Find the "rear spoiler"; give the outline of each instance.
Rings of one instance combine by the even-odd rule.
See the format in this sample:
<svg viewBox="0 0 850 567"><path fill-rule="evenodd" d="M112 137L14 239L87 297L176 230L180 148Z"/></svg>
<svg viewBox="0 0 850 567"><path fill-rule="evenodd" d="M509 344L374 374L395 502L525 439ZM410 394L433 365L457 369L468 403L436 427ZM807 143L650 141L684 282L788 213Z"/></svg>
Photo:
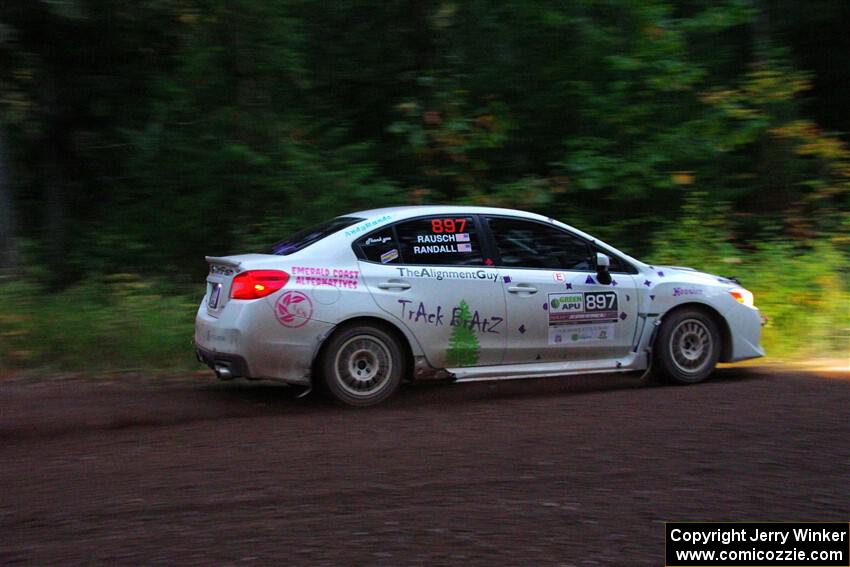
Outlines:
<svg viewBox="0 0 850 567"><path fill-rule="evenodd" d="M222 257L205 256L206 261L211 265L222 265L230 267L237 269L241 267L241 263L242 262Z"/></svg>

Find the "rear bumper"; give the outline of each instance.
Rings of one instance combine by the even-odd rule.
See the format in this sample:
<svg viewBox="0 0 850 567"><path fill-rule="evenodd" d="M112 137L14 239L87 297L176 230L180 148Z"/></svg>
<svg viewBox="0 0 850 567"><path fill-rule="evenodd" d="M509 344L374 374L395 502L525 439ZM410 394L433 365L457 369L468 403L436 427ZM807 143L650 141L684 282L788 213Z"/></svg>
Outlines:
<svg viewBox="0 0 850 567"><path fill-rule="evenodd" d="M309 385L311 380L312 363L321 343L334 326L314 319L298 328L289 328L282 325L274 315L273 304L263 300L250 301L230 301L216 317L209 315L203 302L196 315L194 341L199 359L214 369L217 364L226 367L233 377L281 380L290 384Z"/></svg>

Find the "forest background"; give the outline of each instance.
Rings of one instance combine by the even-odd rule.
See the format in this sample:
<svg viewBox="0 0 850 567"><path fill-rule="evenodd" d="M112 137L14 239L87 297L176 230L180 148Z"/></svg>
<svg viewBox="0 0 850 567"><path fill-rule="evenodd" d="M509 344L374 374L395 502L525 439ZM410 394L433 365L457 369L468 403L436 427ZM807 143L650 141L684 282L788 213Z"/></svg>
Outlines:
<svg viewBox="0 0 850 567"><path fill-rule="evenodd" d="M260 250L298 228L351 210L399 204L456 203L514 207L555 216L649 262L684 265L740 278L769 320L763 342L774 360L850 356L850 33L850 3L837 1L755 0L459 1L135 0L5 0L0 7L0 372L31 368L176 370L192 367L191 329L208 267L202 257Z"/></svg>

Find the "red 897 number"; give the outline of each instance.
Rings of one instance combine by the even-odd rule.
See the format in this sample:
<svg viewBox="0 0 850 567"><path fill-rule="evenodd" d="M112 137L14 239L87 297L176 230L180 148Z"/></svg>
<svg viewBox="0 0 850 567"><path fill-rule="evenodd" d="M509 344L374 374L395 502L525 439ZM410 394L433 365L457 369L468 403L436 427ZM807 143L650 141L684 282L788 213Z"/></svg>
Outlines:
<svg viewBox="0 0 850 567"><path fill-rule="evenodd" d="M432 233L449 233L464 232L466 221L466 219L462 218L453 219L451 218L446 218L444 219L431 219L431 225Z"/></svg>

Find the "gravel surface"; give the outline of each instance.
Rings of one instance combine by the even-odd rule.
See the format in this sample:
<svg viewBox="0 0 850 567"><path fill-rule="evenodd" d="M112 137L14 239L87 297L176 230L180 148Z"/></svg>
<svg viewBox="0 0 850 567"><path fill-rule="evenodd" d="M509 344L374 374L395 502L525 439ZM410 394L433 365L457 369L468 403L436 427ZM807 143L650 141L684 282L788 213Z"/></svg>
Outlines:
<svg viewBox="0 0 850 567"><path fill-rule="evenodd" d="M296 399L294 389L262 383L221 383L197 375L168 379L114 376L101 380L0 381L0 564L260 565L663 565L664 520L850 521L850 375L751 368L722 368L711 382L691 387L641 387L633 377L601 376L473 384L408 386L383 406L361 410L342 408L314 398Z"/></svg>

